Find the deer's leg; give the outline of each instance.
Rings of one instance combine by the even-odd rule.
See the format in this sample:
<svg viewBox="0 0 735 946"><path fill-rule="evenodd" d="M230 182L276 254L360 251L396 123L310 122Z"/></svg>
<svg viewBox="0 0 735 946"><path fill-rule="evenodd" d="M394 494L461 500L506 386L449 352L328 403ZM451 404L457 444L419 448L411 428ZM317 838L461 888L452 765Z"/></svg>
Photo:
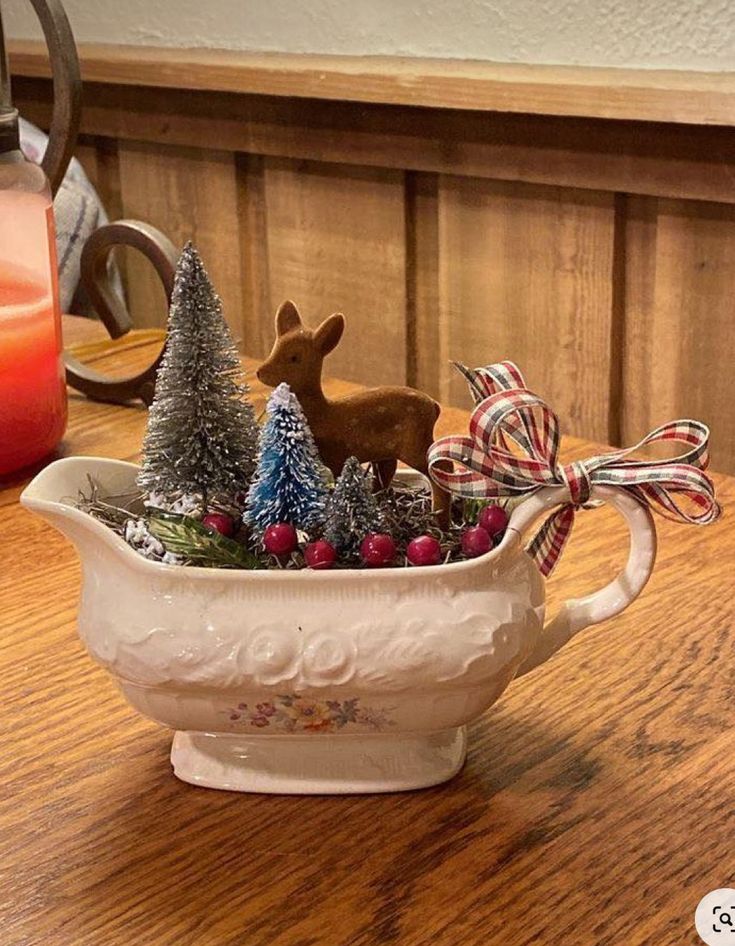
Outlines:
<svg viewBox="0 0 735 946"><path fill-rule="evenodd" d="M373 462L373 467L376 492L387 488L390 484L396 472L398 460L392 458Z"/></svg>
<svg viewBox="0 0 735 946"><path fill-rule="evenodd" d="M436 514L437 522L441 529L446 530L449 528L451 520L451 495L444 490L432 481L431 483L432 495L432 511Z"/></svg>
<svg viewBox="0 0 735 946"><path fill-rule="evenodd" d="M444 490L435 483L429 477L431 485L432 497L432 511L436 517L437 523L441 529L446 530L449 528L451 519L451 495ZM425 458L426 454L423 452L420 459L413 463L409 463L414 469L428 477L428 466Z"/></svg>
<svg viewBox="0 0 735 946"><path fill-rule="evenodd" d="M335 445L331 442L317 439L316 441L317 449L324 464L329 469L336 480L341 472L347 457L344 450Z"/></svg>

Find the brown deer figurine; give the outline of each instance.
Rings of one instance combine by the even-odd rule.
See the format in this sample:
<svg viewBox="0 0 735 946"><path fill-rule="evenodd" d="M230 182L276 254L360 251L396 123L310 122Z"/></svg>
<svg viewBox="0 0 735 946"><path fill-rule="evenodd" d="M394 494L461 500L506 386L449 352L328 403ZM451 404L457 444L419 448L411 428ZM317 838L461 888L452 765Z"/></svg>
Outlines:
<svg viewBox="0 0 735 946"><path fill-rule="evenodd" d="M280 306L275 319L276 340L269 357L256 372L258 379L273 387L285 381L297 397L305 414L323 460L336 478L350 455L373 464L380 484L387 487L393 477L399 460L423 474L427 474L427 452L434 439L434 426L440 411L440 405L427 395L409 387L386 386L365 390L333 400L327 398L322 389L322 366L324 357L337 347L345 327L344 315L338 313L330 316L315 330L305 329L295 303L288 301ZM448 522L449 496L432 483L433 507L444 524Z"/></svg>

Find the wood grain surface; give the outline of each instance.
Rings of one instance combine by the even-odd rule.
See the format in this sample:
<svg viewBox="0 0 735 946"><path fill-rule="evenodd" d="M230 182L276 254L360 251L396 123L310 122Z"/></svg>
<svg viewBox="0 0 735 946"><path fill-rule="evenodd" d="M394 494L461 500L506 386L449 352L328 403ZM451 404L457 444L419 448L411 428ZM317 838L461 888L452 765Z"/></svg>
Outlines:
<svg viewBox="0 0 735 946"><path fill-rule="evenodd" d="M143 220L163 230L178 248L191 238L206 260L211 277L222 299L225 312L237 335L241 332L242 284L238 234L237 190L235 160L231 153L208 150L206 160L199 160L201 154L195 149L177 148L165 154L147 144L129 143L119 149L119 175L121 195L126 217ZM125 258L127 274L126 286L129 304L138 324L144 326L162 325L166 310L165 292L150 264L132 251ZM171 227L172 218L178 221L178 226Z"/></svg>
<svg viewBox="0 0 735 946"><path fill-rule="evenodd" d="M2 754L0 760L0 939L4 946L405 946L599 946L694 946L693 910L703 894L735 882L732 818L735 807L735 755L733 751L733 537L727 520L703 531L659 521L660 557L649 587L625 615L584 633L548 664L513 685L497 705L471 727L466 768L450 783L422 792L381 796L301 797L250 796L195 788L175 780L169 765L170 732L132 713L106 673L91 662L75 634L79 565L70 543L17 505L22 480L1 490L0 657ZM551 610L565 596L598 587L624 560L624 531L614 514L603 508L581 515L560 568L549 585ZM70 394L70 426L60 452L135 459L145 421L144 408L96 404ZM83 356L120 371L152 356L155 341L148 336L115 342L112 355L87 344ZM448 408L440 420L441 433L465 429L467 413ZM723 504L735 500L735 480L715 476ZM585 456L597 448L588 442L568 440L567 456ZM332 380L332 395L353 386ZM68 342L81 336L76 324L68 326ZM264 392L256 384L253 397L262 406Z"/></svg>
<svg viewBox="0 0 735 946"><path fill-rule="evenodd" d="M735 149L731 128L551 116L360 103L221 92L96 83L86 83L81 132L113 139L204 148L212 144L216 149L308 160L415 170L651 195L735 202L731 167ZM15 75L14 98L28 119L46 127L50 113L50 82Z"/></svg>
<svg viewBox="0 0 735 946"><path fill-rule="evenodd" d="M307 325L315 327L335 310L345 313L347 320L346 336L327 361L328 371L338 374L348 371L350 379L366 383L405 384L406 339L405 332L406 285L403 186L403 172L274 159L264 161L262 231L252 236L264 255L267 292L257 316L267 343L261 352L247 344L244 351L256 356L268 354L273 342L273 318L279 305L288 298L296 300Z"/></svg>
<svg viewBox="0 0 735 946"><path fill-rule="evenodd" d="M735 331L730 293L721 290L732 278L732 262L735 251L735 206L630 197L626 217L626 312L623 389L625 400L621 410L623 442L632 443L666 420L683 414L699 418L718 430L711 457L714 468L735 470L735 417L731 387L716 367L735 364Z"/></svg>
<svg viewBox="0 0 735 946"><path fill-rule="evenodd" d="M202 90L256 93L293 97L335 99L452 108L704 124L735 125L735 80L732 73L692 71L524 64L418 57L291 54L197 48L182 49L114 44L80 43L79 50L84 82L98 81ZM13 40L10 44L12 70L21 75L49 75L45 44L31 40Z"/></svg>
<svg viewBox="0 0 735 946"><path fill-rule="evenodd" d="M483 364L511 358L520 365L532 390L543 391L569 431L587 431L589 438L606 441L608 432L612 305L611 301L614 215L612 195L575 190L442 176L439 191L439 310L440 364L448 365L451 358L473 365L481 351ZM441 400L459 405L467 386L457 371L444 371Z"/></svg>

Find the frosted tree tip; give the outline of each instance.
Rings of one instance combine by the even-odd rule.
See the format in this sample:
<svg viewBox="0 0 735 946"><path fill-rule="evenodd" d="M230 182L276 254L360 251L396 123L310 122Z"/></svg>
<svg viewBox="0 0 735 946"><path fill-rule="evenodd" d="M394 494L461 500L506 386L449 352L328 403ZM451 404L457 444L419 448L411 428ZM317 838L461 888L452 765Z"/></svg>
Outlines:
<svg viewBox="0 0 735 946"><path fill-rule="evenodd" d="M203 262L197 249L191 240L188 240L184 246L177 262L177 275L181 275L187 270L204 269Z"/></svg>
<svg viewBox="0 0 735 946"><path fill-rule="evenodd" d="M267 407L269 411L278 408L286 408L292 406L295 398L291 391L290 386L286 383L282 381L274 390L269 399Z"/></svg>

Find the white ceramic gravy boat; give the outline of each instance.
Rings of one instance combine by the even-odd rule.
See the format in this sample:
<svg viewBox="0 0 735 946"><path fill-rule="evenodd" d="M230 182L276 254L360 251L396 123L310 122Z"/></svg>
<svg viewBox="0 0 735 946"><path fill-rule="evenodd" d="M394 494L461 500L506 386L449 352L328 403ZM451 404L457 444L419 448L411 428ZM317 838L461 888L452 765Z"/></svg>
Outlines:
<svg viewBox="0 0 735 946"><path fill-rule="evenodd" d="M124 462L82 457L58 460L39 473L22 494L21 502L55 526L75 543L84 569L78 630L92 657L111 671L133 708L176 731L171 756L176 776L197 785L245 791L287 793L379 792L420 788L448 780L462 767L466 750L465 726L492 705L512 680L546 660L580 630L618 614L640 594L655 564L656 538L650 512L618 487L594 487L591 499L609 501L626 519L632 540L623 572L600 592L566 603L554 619L544 625L544 580L523 548L531 526L546 512L569 498L565 487L542 488L513 511L505 538L496 549L471 561L429 567L325 571L236 571L165 565L144 559L108 528L73 505L91 475L104 496L131 493L138 467Z"/></svg>

